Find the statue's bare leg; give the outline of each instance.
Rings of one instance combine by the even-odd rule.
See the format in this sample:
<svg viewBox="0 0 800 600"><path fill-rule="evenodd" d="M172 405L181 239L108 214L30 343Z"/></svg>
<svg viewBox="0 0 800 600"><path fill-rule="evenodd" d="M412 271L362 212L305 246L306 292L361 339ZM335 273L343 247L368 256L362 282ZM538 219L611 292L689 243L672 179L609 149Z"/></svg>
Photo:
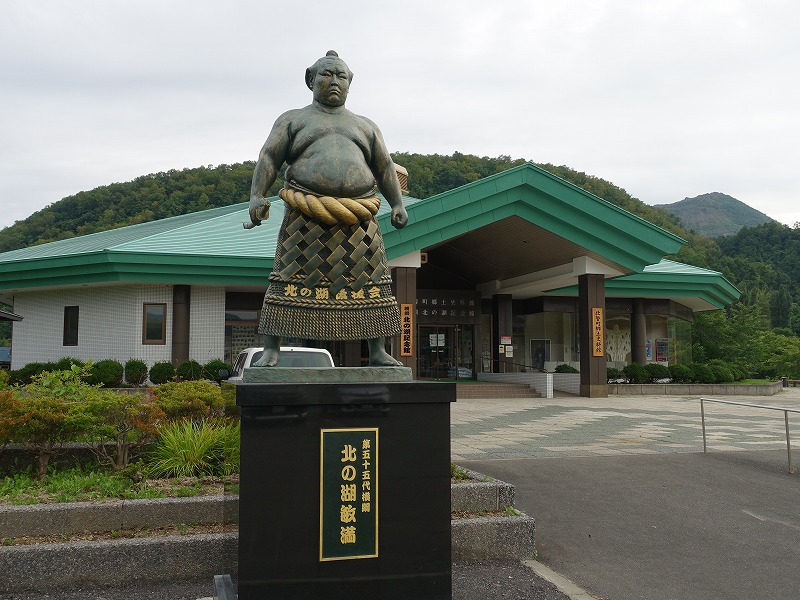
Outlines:
<svg viewBox="0 0 800 600"><path fill-rule="evenodd" d="M369 366L403 366L401 362L398 361L385 351L385 347L386 337L380 337L367 340L369 351Z"/></svg>
<svg viewBox="0 0 800 600"><path fill-rule="evenodd" d="M265 335L264 351L261 357L251 366L256 367L268 367L275 366L278 360L280 350L281 336L273 335Z"/></svg>

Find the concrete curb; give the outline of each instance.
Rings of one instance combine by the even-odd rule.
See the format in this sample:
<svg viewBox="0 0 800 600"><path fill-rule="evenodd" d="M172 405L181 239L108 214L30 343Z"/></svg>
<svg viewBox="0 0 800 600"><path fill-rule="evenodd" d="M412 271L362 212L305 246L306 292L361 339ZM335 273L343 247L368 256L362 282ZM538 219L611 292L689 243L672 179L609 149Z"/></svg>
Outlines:
<svg viewBox="0 0 800 600"><path fill-rule="evenodd" d="M238 542L237 533L189 536L177 536L22 546L0 547L0 592L45 591L85 587L95 585L111 586L142 582L148 583L213 578L214 574L235 572Z"/></svg>
<svg viewBox="0 0 800 600"><path fill-rule="evenodd" d="M0 507L0 537L12 537L50 535L70 535L89 531L98 532L107 532L140 527L156 528L179 524L238 523L238 496L234 495L142 500L125 500L116 502L96 503L87 502Z"/></svg>
<svg viewBox="0 0 800 600"><path fill-rule="evenodd" d="M452 528L452 560L489 560L512 559L530 559L536 557L535 544L535 519L523 514L516 516L504 516L482 517L470 519L456 519L451 522Z"/></svg>
<svg viewBox="0 0 800 600"><path fill-rule="evenodd" d="M489 477L467 469L463 469L471 479L451 485L451 507L452 511L476 512L476 513L501 511L508 507L514 507L515 489L513 485Z"/></svg>
<svg viewBox="0 0 800 600"><path fill-rule="evenodd" d="M597 598L570 580L554 571L536 560L523 560L522 564L529 568L538 576L552 584L572 600L595 600Z"/></svg>

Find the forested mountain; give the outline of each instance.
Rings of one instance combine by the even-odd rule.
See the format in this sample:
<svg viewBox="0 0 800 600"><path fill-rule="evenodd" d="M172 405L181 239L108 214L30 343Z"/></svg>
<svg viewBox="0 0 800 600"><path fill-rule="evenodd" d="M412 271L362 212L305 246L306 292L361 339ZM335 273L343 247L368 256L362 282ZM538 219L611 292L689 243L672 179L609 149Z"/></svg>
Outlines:
<svg viewBox="0 0 800 600"><path fill-rule="evenodd" d="M714 239L700 234L695 214L682 220L692 224L693 231L684 230L678 217L661 207L648 206L609 181L562 166L539 164L542 168L630 212L689 240L674 259L685 263L720 271L743 292L742 299L727 310L696 314L693 328L693 355L696 360L726 359L750 374L800 377L800 293L800 228L791 228L773 221L743 228L733 235ZM142 176L130 182L111 184L67 197L0 231L0 252L46 242L246 201L248 197L254 163L245 163L176 170ZM455 153L451 156L395 153L393 159L408 169L410 193L415 197L426 198L521 164L524 160L502 156L491 158ZM7 325L0 325L0 344L7 335ZM280 178L269 191L274 195L283 182ZM691 200L724 196L720 194L708 194Z"/></svg>
<svg viewBox="0 0 800 600"><path fill-rule="evenodd" d="M773 219L731 196L717 192L713 192L686 199L670 204L654 205L678 217L682 223L686 225L691 224L691 229L697 233L711 238L734 234L744 227L752 227L773 221Z"/></svg>
<svg viewBox="0 0 800 600"><path fill-rule="evenodd" d="M202 210L248 201L254 162L173 170L138 177L130 182L110 184L69 196L0 231L0 252ZM393 154L393 159L409 171L410 194L415 197L426 198L516 166L526 161L503 156L492 158L456 153L451 156L404 153ZM562 166L543 164L539 166L653 223L679 233L678 220L664 210L653 208L630 196L622 189L605 180ZM268 194L274 195L284 183L280 175Z"/></svg>

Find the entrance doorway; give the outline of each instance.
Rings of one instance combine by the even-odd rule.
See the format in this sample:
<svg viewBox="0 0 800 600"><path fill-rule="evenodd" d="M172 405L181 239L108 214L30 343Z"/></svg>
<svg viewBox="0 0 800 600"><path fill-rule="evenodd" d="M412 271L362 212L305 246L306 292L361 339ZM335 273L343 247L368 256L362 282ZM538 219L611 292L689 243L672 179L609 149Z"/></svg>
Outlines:
<svg viewBox="0 0 800 600"><path fill-rule="evenodd" d="M418 378L423 379L473 379L473 347L474 325L419 325Z"/></svg>

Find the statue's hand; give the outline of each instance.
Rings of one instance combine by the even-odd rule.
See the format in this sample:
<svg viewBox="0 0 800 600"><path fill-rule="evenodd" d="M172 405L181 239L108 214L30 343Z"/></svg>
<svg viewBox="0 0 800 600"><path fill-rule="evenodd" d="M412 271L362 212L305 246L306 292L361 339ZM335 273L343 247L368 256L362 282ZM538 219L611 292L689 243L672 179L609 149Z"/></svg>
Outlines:
<svg viewBox="0 0 800 600"><path fill-rule="evenodd" d="M392 211L391 222L394 227L398 229L405 227L408 221L408 215L404 206L400 205L402 206L393 207Z"/></svg>
<svg viewBox="0 0 800 600"><path fill-rule="evenodd" d="M261 222L268 219L269 217L270 202L265 198L256 196L252 196L249 203L249 215L252 223L255 226L261 225Z"/></svg>

